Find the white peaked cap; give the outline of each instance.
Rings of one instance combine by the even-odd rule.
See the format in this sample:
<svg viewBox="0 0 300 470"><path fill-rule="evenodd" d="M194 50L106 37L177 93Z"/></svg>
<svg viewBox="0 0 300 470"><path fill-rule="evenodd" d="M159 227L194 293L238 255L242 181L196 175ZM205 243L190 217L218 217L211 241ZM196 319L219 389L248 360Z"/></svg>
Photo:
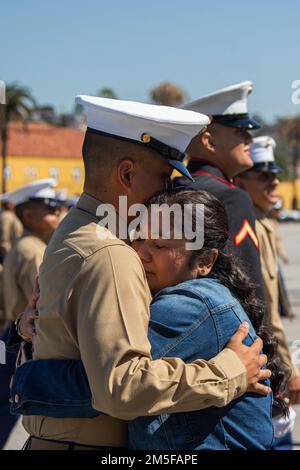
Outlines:
<svg viewBox="0 0 300 470"><path fill-rule="evenodd" d="M271 172L277 173L283 170L277 165L275 160L274 151L276 143L272 137L266 136L260 136L253 139L252 143L250 144L250 148L251 158L254 164L253 168L251 170Z"/></svg>
<svg viewBox="0 0 300 470"><path fill-rule="evenodd" d="M56 199L62 202L66 200L67 198L68 192L67 188L63 188L58 191L56 191Z"/></svg>
<svg viewBox="0 0 300 470"><path fill-rule="evenodd" d="M225 119L219 123L232 127L259 128L259 124L255 121L249 118L248 113L248 97L253 89L253 84L250 80L229 86L211 93L192 102L186 104L181 107L184 109L191 110L213 116L223 116L228 118L237 115L245 115L242 120L241 118L231 121Z"/></svg>
<svg viewBox="0 0 300 470"><path fill-rule="evenodd" d="M171 107L148 104L130 101L126 101L82 95L76 96L76 102L84 106L87 116L87 127L91 130L97 131L147 146L154 149L169 162L169 164L178 170L188 178L192 179L182 162L185 151L193 137L206 127L210 123L210 119L205 115L191 111ZM176 155L176 151L183 155ZM164 145L159 146L160 143Z"/></svg>
<svg viewBox="0 0 300 470"><path fill-rule="evenodd" d="M251 157L254 163L275 162L274 151L276 144L273 138L266 136L261 136L253 139L253 140L250 146Z"/></svg>
<svg viewBox="0 0 300 470"><path fill-rule="evenodd" d="M5 193L0 196L0 200L7 201L11 201L15 206L23 203L29 200L34 199L56 199L56 194L54 189L56 185L55 179L49 178L35 181L18 189L14 191Z"/></svg>
<svg viewBox="0 0 300 470"><path fill-rule="evenodd" d="M173 147L181 152L185 151L192 138L211 122L206 115L167 106L161 106L130 101L119 100L81 95L76 97L76 101L85 107L87 114L87 127L114 135L134 140L138 142L142 142L141 136L145 133L167 145Z"/></svg>
<svg viewBox="0 0 300 470"><path fill-rule="evenodd" d="M243 114L248 112L247 101L248 95L252 92L253 86L252 81L244 81L244 82L226 87L211 93L201 98L183 106L183 108L199 112L203 112L209 115Z"/></svg>

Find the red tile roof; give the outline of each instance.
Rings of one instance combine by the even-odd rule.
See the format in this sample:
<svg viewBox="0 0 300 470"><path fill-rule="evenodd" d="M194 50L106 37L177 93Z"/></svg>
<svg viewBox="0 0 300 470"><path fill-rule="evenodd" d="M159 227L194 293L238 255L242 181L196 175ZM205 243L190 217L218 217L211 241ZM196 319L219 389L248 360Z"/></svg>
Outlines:
<svg viewBox="0 0 300 470"><path fill-rule="evenodd" d="M8 149L7 156L25 156L48 157L77 157L81 158L82 154L81 152L84 132L81 130L71 128L57 127L44 123L28 123L25 128L22 123L10 123L9 132ZM2 149L2 143L0 137L0 156Z"/></svg>

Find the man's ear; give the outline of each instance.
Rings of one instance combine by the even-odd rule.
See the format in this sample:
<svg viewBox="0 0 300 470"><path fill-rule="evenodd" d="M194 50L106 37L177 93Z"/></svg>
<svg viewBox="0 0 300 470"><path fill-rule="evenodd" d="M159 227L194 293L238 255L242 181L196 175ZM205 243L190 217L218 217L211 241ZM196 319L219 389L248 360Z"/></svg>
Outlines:
<svg viewBox="0 0 300 470"><path fill-rule="evenodd" d="M218 257L219 253L217 249L211 249L210 251L206 253L204 257L201 260L198 265L198 273L200 277L205 276L207 276L211 271Z"/></svg>
<svg viewBox="0 0 300 470"><path fill-rule="evenodd" d="M191 141L189 145L186 150L186 152L191 159L195 156L201 155L203 152L203 150L214 151L214 146L212 134L207 130L205 131L197 134Z"/></svg>
<svg viewBox="0 0 300 470"><path fill-rule="evenodd" d="M201 139L202 145L205 149L211 152L214 152L215 150L215 145L213 135L211 132L207 131L205 131L198 137Z"/></svg>
<svg viewBox="0 0 300 470"><path fill-rule="evenodd" d="M133 183L134 167L134 161L129 159L125 159L127 160L123 160L118 164L117 169L117 176L119 184L123 187L124 191L126 192L130 191L131 188Z"/></svg>

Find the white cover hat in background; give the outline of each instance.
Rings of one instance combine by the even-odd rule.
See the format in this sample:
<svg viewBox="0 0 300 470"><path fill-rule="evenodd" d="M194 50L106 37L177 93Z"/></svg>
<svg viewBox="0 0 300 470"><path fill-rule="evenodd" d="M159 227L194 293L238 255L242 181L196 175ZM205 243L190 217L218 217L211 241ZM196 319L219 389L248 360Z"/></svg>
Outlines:
<svg viewBox="0 0 300 470"><path fill-rule="evenodd" d="M262 171L278 173L283 170L275 162L274 150L276 146L276 142L272 137L266 136L260 136L253 139L252 143L250 144L250 148L251 158L254 164L250 171Z"/></svg>
<svg viewBox="0 0 300 470"><path fill-rule="evenodd" d="M248 110L248 97L253 89L253 83L250 81L245 81L240 83L229 86L211 93L192 102L183 105L182 108L185 109L203 113L212 116L214 121L229 127L235 127L251 129L256 129L261 126L254 120L249 117Z"/></svg>
<svg viewBox="0 0 300 470"><path fill-rule="evenodd" d="M37 180L14 191L8 192L0 195L0 200L5 201L10 201L16 206L30 200L37 199L42 200L42 199L51 201L52 202L56 200L56 195L55 191L56 181L52 177L47 179Z"/></svg>
<svg viewBox="0 0 300 470"><path fill-rule="evenodd" d="M112 136L127 140L137 144L150 147L159 153L168 163L189 179L193 179L182 162L185 157L185 151L192 138L202 130L210 123L210 119L205 115L190 111L164 106L160 106L135 102L110 99L83 95L76 96L76 102L84 106L87 116L87 126L89 131L95 132Z"/></svg>
<svg viewBox="0 0 300 470"><path fill-rule="evenodd" d="M63 188L57 191L56 192L56 199L59 201L63 202L67 200L68 192L67 188Z"/></svg>

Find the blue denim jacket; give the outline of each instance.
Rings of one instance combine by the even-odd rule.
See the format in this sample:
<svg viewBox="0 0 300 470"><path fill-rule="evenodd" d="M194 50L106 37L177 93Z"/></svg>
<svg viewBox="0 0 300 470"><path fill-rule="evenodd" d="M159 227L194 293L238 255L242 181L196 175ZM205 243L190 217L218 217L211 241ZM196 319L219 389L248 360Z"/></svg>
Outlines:
<svg viewBox="0 0 300 470"><path fill-rule="evenodd" d="M191 362L199 358L209 360L220 352L224 348L243 320L250 321L240 304L218 280L211 278L199 278L160 291L153 299L151 306L151 316L149 328L149 337L152 347L152 355L154 359L161 357L180 357L186 362ZM129 445L130 449L157 450L205 450L228 449L269 449L273 440L273 429L271 415L272 395L264 396L247 393L224 408L212 407L199 411L138 418L128 423L129 433ZM91 395L83 366L81 361L42 360L44 361L31 361L17 369L12 395L19 394L19 403L12 403L12 411L24 414L38 414L56 417L93 417L99 414L91 407ZM252 326L244 343L250 345L257 338Z"/></svg>

